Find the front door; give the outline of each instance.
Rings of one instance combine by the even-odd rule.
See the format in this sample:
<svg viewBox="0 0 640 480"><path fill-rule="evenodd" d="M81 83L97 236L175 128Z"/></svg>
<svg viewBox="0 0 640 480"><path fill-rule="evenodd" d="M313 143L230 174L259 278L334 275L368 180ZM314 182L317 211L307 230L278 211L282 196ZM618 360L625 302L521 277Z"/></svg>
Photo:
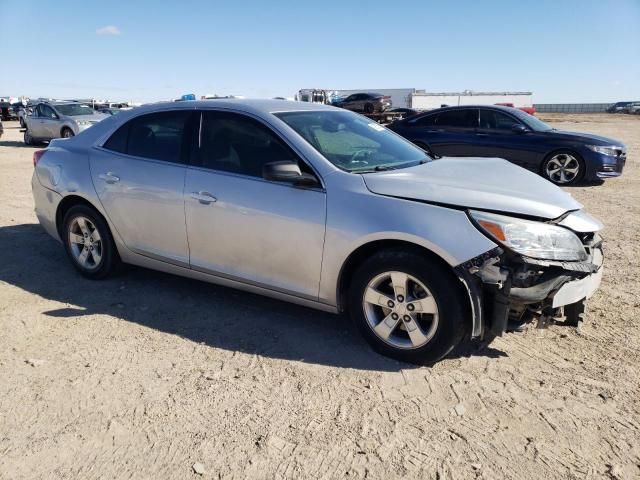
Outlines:
<svg viewBox="0 0 640 480"><path fill-rule="evenodd" d="M192 164L187 171L185 186L185 206L191 268L307 298L317 299L325 230L325 192L320 188L303 188L262 179L263 164L275 161L297 161L303 170L311 171L279 136L261 122L241 114L227 112L203 111L200 134L192 149Z"/></svg>
<svg viewBox="0 0 640 480"><path fill-rule="evenodd" d="M51 107L47 105L40 105L41 109L41 114L39 119L41 128L42 135L38 135L39 137L51 139L60 137L60 124L59 117Z"/></svg>
<svg viewBox="0 0 640 480"><path fill-rule="evenodd" d="M184 184L186 172L186 123L192 112L174 110L137 117L118 129L101 148L93 148L90 155L91 175L100 200L110 220L128 248L138 254L188 268L189 257L184 214Z"/></svg>
<svg viewBox="0 0 640 480"><path fill-rule="evenodd" d="M494 109L480 108L480 124L476 132L477 156L502 158L518 165L535 171L539 170L539 162L540 154L537 152L538 148L539 136L512 115ZM525 129L519 131L513 130L516 125Z"/></svg>

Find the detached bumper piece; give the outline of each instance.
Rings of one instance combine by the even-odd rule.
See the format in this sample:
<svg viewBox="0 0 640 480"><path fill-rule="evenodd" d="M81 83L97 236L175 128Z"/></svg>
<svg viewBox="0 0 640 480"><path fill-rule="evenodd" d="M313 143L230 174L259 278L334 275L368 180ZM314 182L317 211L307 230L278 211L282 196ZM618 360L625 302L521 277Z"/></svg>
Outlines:
<svg viewBox="0 0 640 480"><path fill-rule="evenodd" d="M582 241L589 257L583 262L568 262L539 260L526 257L497 248L458 266L456 272L469 291L470 299L474 296L480 299L472 303L473 326L472 333L473 338L500 336L506 331L537 319L539 328L544 328L556 319L564 315L566 324L578 326L583 319L586 307L586 300L593 295L600 285L603 269L603 257L600 237L593 234L586 234Z"/></svg>

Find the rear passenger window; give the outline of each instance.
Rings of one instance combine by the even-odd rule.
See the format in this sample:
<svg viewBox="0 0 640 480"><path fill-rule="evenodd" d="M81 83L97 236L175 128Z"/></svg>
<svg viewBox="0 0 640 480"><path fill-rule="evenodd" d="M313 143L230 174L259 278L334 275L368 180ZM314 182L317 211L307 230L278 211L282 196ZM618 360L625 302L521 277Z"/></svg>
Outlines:
<svg viewBox="0 0 640 480"><path fill-rule="evenodd" d="M127 146L129 127L131 122L129 122L119 128L107 141L103 146L103 148L121 153L127 153Z"/></svg>
<svg viewBox="0 0 640 480"><path fill-rule="evenodd" d="M181 163L184 140L184 130L191 111L170 111L150 114L137 117L118 129L104 144L104 148L118 152L151 159Z"/></svg>
<svg viewBox="0 0 640 480"><path fill-rule="evenodd" d="M442 112L438 117L437 124L439 126L462 128L478 128L478 110L474 109L456 109Z"/></svg>
<svg viewBox="0 0 640 480"><path fill-rule="evenodd" d="M421 126L435 126L438 115L427 115L410 122L409 123L410 125Z"/></svg>

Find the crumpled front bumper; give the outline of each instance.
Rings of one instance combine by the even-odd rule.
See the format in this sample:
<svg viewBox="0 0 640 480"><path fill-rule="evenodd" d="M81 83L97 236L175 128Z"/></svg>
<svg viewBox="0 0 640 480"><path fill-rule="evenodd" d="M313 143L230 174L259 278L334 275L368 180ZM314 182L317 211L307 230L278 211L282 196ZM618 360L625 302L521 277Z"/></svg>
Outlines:
<svg viewBox="0 0 640 480"><path fill-rule="evenodd" d="M537 260L513 254L498 247L457 267L455 272L466 288L470 299L473 322L471 334L472 338L481 338L488 334L492 336L504 333L510 320L520 321L524 318L534 318L559 308L574 305L591 297L600 286L603 270L603 255L600 236L595 235L585 246L589 256L585 262L565 262Z"/></svg>
<svg viewBox="0 0 640 480"><path fill-rule="evenodd" d="M594 252L593 256L592 263L598 267L597 271L583 278L564 283L552 296L552 307L555 308L575 303L591 297L599 287L601 282L603 271L603 262L604 258L601 248L597 248Z"/></svg>

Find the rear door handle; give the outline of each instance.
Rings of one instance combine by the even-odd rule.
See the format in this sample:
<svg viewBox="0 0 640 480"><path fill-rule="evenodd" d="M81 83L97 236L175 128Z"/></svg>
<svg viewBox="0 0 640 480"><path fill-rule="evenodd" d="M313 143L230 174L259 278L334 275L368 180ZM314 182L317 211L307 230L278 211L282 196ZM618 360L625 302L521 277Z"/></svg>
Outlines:
<svg viewBox="0 0 640 480"><path fill-rule="evenodd" d="M192 199L193 198L203 205L207 205L217 201L217 198L212 195L211 193L204 191L200 191L198 192L193 192L191 195Z"/></svg>
<svg viewBox="0 0 640 480"><path fill-rule="evenodd" d="M112 184L117 182L121 179L113 173L109 172L105 174L104 173L99 175L99 178L103 180L107 183Z"/></svg>

